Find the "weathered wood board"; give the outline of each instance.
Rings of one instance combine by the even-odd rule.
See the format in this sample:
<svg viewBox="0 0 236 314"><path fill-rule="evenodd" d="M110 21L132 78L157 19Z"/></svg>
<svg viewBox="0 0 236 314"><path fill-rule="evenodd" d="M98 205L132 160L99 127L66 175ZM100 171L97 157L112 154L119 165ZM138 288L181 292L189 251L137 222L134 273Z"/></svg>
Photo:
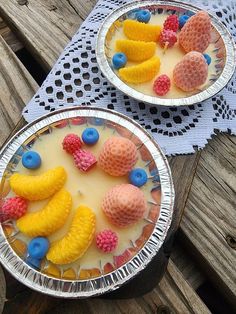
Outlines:
<svg viewBox="0 0 236 314"><path fill-rule="evenodd" d="M218 284L218 288L228 296L232 302L236 302L236 218L236 137L224 134L220 134L209 142L208 146L202 152L186 205L185 211L181 223L181 229L186 237L192 245L195 254L199 255L199 260L207 272L210 271L211 278ZM231 247L227 241L230 236L232 240Z"/></svg>
<svg viewBox="0 0 236 314"><path fill-rule="evenodd" d="M0 35L0 84L1 88L0 105L0 144L4 143L3 142L14 128L20 119L22 110L25 105L30 99L36 91L38 87L34 80L21 63Z"/></svg>
<svg viewBox="0 0 236 314"><path fill-rule="evenodd" d="M4 305L6 298L6 284L4 274L0 265L0 313L2 313L4 306Z"/></svg>
<svg viewBox="0 0 236 314"><path fill-rule="evenodd" d="M56 1L30 0L27 5L21 5L17 3L17 1L6 0L0 4L0 13L7 22L9 26L13 29L25 45L44 68L49 71L62 51L82 22L83 21L78 13L80 11L82 16L84 16L91 11L91 5L86 6L87 0L82 6L79 0L76 8L76 0L73 6L70 1ZM95 1L88 1L88 4L97 2ZM81 6L84 10L79 10ZM84 11L86 7L88 11Z"/></svg>
<svg viewBox="0 0 236 314"><path fill-rule="evenodd" d="M182 245L177 236L171 253L171 259L174 263L185 279L195 291L205 282L205 277L203 273L199 268L198 264L191 256Z"/></svg>
<svg viewBox="0 0 236 314"><path fill-rule="evenodd" d="M23 45L18 39L15 35L9 28L6 24L4 20L0 17L0 34L9 46L14 52L16 52L24 47L23 46Z"/></svg>
<svg viewBox="0 0 236 314"><path fill-rule="evenodd" d="M210 313L208 309L188 283L185 280L172 261L170 261L167 271L160 283L158 287L151 292L142 297L133 299L123 300L110 300L99 298L83 300L66 300L49 297L33 291L28 288L6 302L4 312L5 314L14 312L22 314L55 313L75 313L108 314L112 313L116 314L127 313L174 313L186 313L204 314ZM157 312L164 309L170 312Z"/></svg>

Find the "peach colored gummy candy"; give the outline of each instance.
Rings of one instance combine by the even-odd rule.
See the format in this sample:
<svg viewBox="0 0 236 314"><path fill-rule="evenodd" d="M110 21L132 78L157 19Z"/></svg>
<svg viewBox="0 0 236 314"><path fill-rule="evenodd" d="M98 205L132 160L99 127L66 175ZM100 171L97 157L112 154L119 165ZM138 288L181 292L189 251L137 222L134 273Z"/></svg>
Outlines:
<svg viewBox="0 0 236 314"><path fill-rule="evenodd" d="M130 184L122 184L114 187L109 190L105 195L102 202L102 209L106 216L107 216L111 223L119 227L127 227L132 224L136 223L143 215L146 209L146 204L145 197L142 191L138 188Z"/></svg>
<svg viewBox="0 0 236 314"><path fill-rule="evenodd" d="M184 91L191 91L195 89L199 86L205 83L208 73L208 67L206 62L202 54L198 52L189 52L189 53L185 55L181 61L175 66L173 74L173 78L176 85L178 87Z"/></svg>
<svg viewBox="0 0 236 314"><path fill-rule="evenodd" d="M98 165L106 172L111 175L116 176L122 176L128 173L132 169L135 164L137 160L137 149L135 145L128 139L120 137L112 137L107 140L104 144L99 156L98 161Z"/></svg>
<svg viewBox="0 0 236 314"><path fill-rule="evenodd" d="M199 11L199 12L190 18L184 26L181 31L179 35L179 43L183 48L186 52L195 51L204 52L207 48L210 43L211 37L211 23L210 18L207 12L203 11Z"/></svg>

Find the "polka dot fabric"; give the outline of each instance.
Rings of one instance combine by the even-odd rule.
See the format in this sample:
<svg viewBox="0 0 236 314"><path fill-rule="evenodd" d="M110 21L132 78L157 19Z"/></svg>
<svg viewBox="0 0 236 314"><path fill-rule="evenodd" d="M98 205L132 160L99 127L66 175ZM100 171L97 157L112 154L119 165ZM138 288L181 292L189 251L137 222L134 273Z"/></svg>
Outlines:
<svg viewBox="0 0 236 314"><path fill-rule="evenodd" d="M95 43L98 30L105 17L113 10L130 1L127 0L100 0L64 50L50 73L37 93L25 108L23 112L24 117L28 123L45 114L52 112L65 106L79 105L103 107L113 109L126 115L138 122L148 131L149 131L162 148L165 154L170 155L192 153L197 149L203 148L216 130L236 134L236 80L235 75L224 89L218 94L205 102L190 106L182 107L173 107L151 106L134 100L120 92L107 81L98 67L95 54ZM236 39L236 17L234 13L236 9L236 1L189 0L188 2L199 6L203 9L216 15Z"/></svg>

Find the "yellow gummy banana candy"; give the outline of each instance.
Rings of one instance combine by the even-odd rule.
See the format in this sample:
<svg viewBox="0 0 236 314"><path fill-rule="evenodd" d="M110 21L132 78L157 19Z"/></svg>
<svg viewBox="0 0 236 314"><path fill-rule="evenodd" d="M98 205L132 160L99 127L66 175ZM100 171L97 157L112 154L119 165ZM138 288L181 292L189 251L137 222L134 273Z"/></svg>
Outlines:
<svg viewBox="0 0 236 314"><path fill-rule="evenodd" d="M63 238L59 240L54 242L51 246L46 256L48 260L55 264L67 264L73 262L82 256L86 251L90 245L94 237L95 231L95 226L96 218L94 212L86 206L82 205L78 207L78 208L72 221L72 223L68 233Z"/></svg>
<svg viewBox="0 0 236 314"><path fill-rule="evenodd" d="M58 230L64 225L69 214L71 209L72 203L72 198L69 192L64 189L57 192L42 210L35 212L28 213L17 220L17 226L20 231L30 237L43 236L47 236L53 233Z"/></svg>
<svg viewBox="0 0 236 314"><path fill-rule="evenodd" d="M157 42L159 38L161 32L161 28L159 25L155 25L147 24L133 20L128 20L128 19L124 21L123 25L123 29L124 33L129 39L142 41L149 42Z"/></svg>
<svg viewBox="0 0 236 314"><path fill-rule="evenodd" d="M65 183L67 176L65 169L60 166L53 169L47 171L40 175L33 176L31 175L25 175L17 173L13 174L10 178L10 185L12 190L19 196L31 201L42 200L50 197L56 192L62 188Z"/></svg>
<svg viewBox="0 0 236 314"><path fill-rule="evenodd" d="M122 68L119 70L119 74L122 80L127 81L125 82L136 84L146 82L151 80L155 77L159 70L160 66L160 60L158 57L154 57L144 62L137 65L128 67Z"/></svg>
<svg viewBox="0 0 236 314"><path fill-rule="evenodd" d="M147 42L131 40L124 39L120 39L116 41L116 51L124 53L127 56L128 60L136 62L141 62L146 60L152 57L155 53L156 47L156 43L154 42Z"/></svg>

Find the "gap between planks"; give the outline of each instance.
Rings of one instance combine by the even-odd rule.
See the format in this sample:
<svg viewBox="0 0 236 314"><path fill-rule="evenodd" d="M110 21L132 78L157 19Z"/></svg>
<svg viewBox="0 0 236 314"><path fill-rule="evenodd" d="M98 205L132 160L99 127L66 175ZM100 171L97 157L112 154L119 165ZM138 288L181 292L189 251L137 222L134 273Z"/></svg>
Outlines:
<svg viewBox="0 0 236 314"><path fill-rule="evenodd" d="M4 20L0 17L0 34L9 46L13 51L14 52L16 52L23 48L23 44L20 42L16 36L10 29L6 24Z"/></svg>
<svg viewBox="0 0 236 314"><path fill-rule="evenodd" d="M3 271L0 265L0 313L2 313L4 306L4 305L6 298L6 283Z"/></svg>
<svg viewBox="0 0 236 314"><path fill-rule="evenodd" d="M19 5L16 1L6 0L3 5L0 2L0 13L4 19L19 37L28 49L34 56L45 70L50 70L64 48L89 13L97 1L79 1L69 0L65 1L53 0L46 1L40 0L30 0L27 5Z"/></svg>
<svg viewBox="0 0 236 314"><path fill-rule="evenodd" d="M235 165L236 155L236 138L225 134L219 134L210 141L206 149L202 151L195 177L194 178L186 205L184 215L180 227L185 240L189 245L190 249L198 259L200 265L223 293L230 303L236 306L236 249L227 243L227 235L236 239L236 169Z"/></svg>
<svg viewBox="0 0 236 314"><path fill-rule="evenodd" d="M0 35L0 84L1 88L0 107L0 145L4 142L20 119L22 110L25 105L31 98L36 91L38 87L36 83L28 72L17 58Z"/></svg>
<svg viewBox="0 0 236 314"><path fill-rule="evenodd" d="M207 307L200 299L196 293L186 281L176 267L174 263L170 260L166 273L158 286L149 293L142 297L124 300L111 300L100 298L93 298L81 300L68 300L55 298L47 296L26 288L21 293L17 293L13 298L8 300L5 304L4 313L6 314L15 312L22 314L27 314L31 313L35 314L42 313L59 313L101 314L140 313L157 313L158 309L164 306L165 310L172 314L176 313L185 313L206 314L210 313Z"/></svg>

